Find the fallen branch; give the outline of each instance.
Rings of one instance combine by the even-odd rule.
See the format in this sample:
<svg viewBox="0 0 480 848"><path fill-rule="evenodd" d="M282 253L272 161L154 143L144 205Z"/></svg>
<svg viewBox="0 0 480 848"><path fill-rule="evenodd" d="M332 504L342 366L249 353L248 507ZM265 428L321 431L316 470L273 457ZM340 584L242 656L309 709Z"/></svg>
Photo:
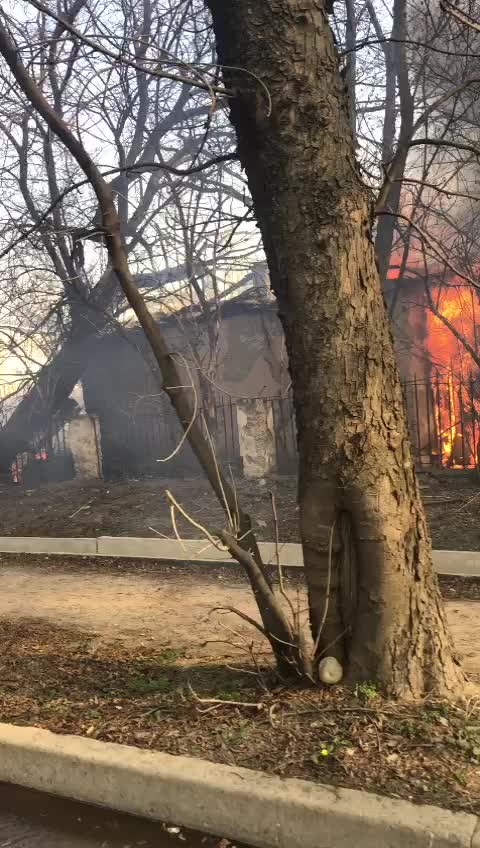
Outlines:
<svg viewBox="0 0 480 848"><path fill-rule="evenodd" d="M266 708L264 703L258 702L247 702L232 700L228 700L213 698L200 698L188 681L188 688L195 701L203 705L214 705L215 707L224 706L232 706L256 709L258 711L262 711Z"/></svg>
<svg viewBox="0 0 480 848"><path fill-rule="evenodd" d="M480 493L478 493L468 499L464 504L455 511L457 513L461 512L461 511L474 502L479 498L480 498Z"/></svg>
<svg viewBox="0 0 480 848"><path fill-rule="evenodd" d="M69 516L70 519L74 518L78 513L87 508L92 504L94 499L92 499L85 504L81 506L73 513Z"/></svg>

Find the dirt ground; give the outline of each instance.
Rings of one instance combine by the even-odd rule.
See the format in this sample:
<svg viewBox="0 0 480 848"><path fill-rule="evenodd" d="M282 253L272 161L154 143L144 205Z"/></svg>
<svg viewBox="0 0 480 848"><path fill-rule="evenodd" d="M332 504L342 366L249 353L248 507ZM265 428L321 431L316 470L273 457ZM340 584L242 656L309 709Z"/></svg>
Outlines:
<svg viewBox="0 0 480 848"><path fill-rule="evenodd" d="M119 567L115 560L63 559L59 557L33 557L2 555L0 559L0 618L16 621L32 618L58 626L77 629L102 642L117 641L131 648L143 645L174 650L177 655L187 659L225 659L245 652L245 646L253 642L257 655L269 654L268 645L233 613L224 611L229 607L237 608L258 620L257 610L246 580L238 569L161 565L147 561L121 562ZM446 592L446 609L456 648L469 675L480 681L480 625L479 602L458 593L456 598ZM294 574L287 586L291 598L307 619L305 591L301 579Z"/></svg>
<svg viewBox="0 0 480 848"><path fill-rule="evenodd" d="M253 635L234 617L208 617L215 605L234 604L249 612L254 612L243 578L234 566L203 569L144 562L3 555L0 564L0 721L44 727L59 733L70 733L263 770L273 774L356 788L480 814L480 709L476 698L449 703L431 700L409 705L385 701L370 682L349 690L341 686L330 689L287 687L274 676L270 658L257 643L254 666L248 647ZM479 578L467 581L458 578L441 581L455 640L473 680L480 672ZM297 569L289 581L289 591L302 602L300 577Z"/></svg>
<svg viewBox="0 0 480 848"><path fill-rule="evenodd" d="M96 536L101 535L120 535L151 536L160 533L172 538L173 532L165 492L168 488L196 520L211 527L224 527L224 516L206 480L196 477L192 479L155 479L118 482L114 483L72 481L44 486L31 490L11 484L0 487L0 535ZM274 491L281 535L286 540L295 540L298 536L295 496L296 482L294 478L281 478L258 481L241 478L236 483L239 499L252 516L254 527L260 539L272 540L273 530L270 490ZM179 527L186 538L197 538L200 532L180 518Z"/></svg>
<svg viewBox="0 0 480 848"><path fill-rule="evenodd" d="M157 479L106 483L98 480L87 484L81 481L54 484L31 490L11 484L0 486L0 535L96 536L101 535L123 535L152 536L159 533L171 537L173 533L164 490L170 489L196 520L212 527L223 527L223 515L205 480L198 479ZM435 549L480 550L480 482L473 473L451 472L441 476L420 473L420 483ZM298 541L298 511L296 505L296 478L283 477L257 481L242 479L236 481L239 499L252 516L254 528L259 539L269 541L274 538L270 491L275 493L280 537L283 541ZM198 536L198 531L180 520L179 527L185 538Z"/></svg>
<svg viewBox="0 0 480 848"><path fill-rule="evenodd" d="M91 562L94 567L86 568L75 559L70 566L59 558L11 558L4 555L0 560L0 616L13 621L31 617L63 627L77 628L105 642L120 641L130 647L148 644L154 647L170 647L186 657L226 657L238 654L239 650L221 640L239 641L232 633L232 628L244 638L252 638L251 630L232 613L211 612L216 607L238 607L257 619L256 608L247 584L240 576L228 575L225 569L215 569L209 573L205 567L188 568L171 566L158 569L154 565L137 567L137 563L117 572L114 560ZM259 634L253 638L263 652L267 649Z"/></svg>

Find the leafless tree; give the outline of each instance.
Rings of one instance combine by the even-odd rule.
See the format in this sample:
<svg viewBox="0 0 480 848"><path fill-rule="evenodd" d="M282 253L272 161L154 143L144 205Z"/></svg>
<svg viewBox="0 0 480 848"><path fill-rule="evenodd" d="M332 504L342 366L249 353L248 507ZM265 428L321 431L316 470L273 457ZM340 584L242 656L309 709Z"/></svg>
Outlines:
<svg viewBox="0 0 480 848"><path fill-rule="evenodd" d="M175 295L195 299L208 310L229 281L229 270L242 243L243 267L248 259L245 238L252 256L258 249L258 240L246 234L242 181L232 150L225 152L226 118L216 107L214 82L205 84L195 66L212 61L211 39L202 6L169 2L113 3L108 10L73 0L64 8L61 20L47 14L50 8L35 4L38 14L7 23L36 82L68 125L80 131L83 143L108 178L122 223L125 246L132 270L148 289L150 303L172 295L171 283L177 282ZM93 342L123 319L125 305L104 252L98 204L89 193L84 175L53 134L32 110L21 108L9 80L4 77L0 123L5 155L0 173L2 234L0 241L3 287L9 298L1 314L8 317L9 333L3 335L5 348L18 354L23 342L47 323L51 350L30 372L30 386L0 436L0 455L6 464L64 404L95 349ZM157 62L188 71L186 83L181 73L155 71ZM104 55L88 45L105 40L113 47ZM114 60L117 51L131 52L132 66ZM180 251L176 232L185 240ZM177 220L180 214L196 220ZM79 37L88 32L87 43ZM225 212L230 203L230 220Z"/></svg>
<svg viewBox="0 0 480 848"><path fill-rule="evenodd" d="M200 67L189 46L185 55L136 54L146 46L134 29L120 46L111 24L105 41L101 20L79 2L70 21L36 0L29 1L55 24L53 43L77 49L81 69L92 53L105 59L108 78L148 79L189 90L188 108L200 104L206 117L206 137L213 136L217 114L228 104L263 240L287 342L297 418L300 462L299 505L316 661L327 651L342 663L348 681L374 679L392 694L416 697L430 691L454 693L463 679L455 662L432 569L430 547L408 442L400 385L374 257L372 192L361 176L354 154L352 97L358 98L360 62L346 62L347 93L323 4L318 0L275 0L254 6L247 0L210 0L222 79L214 61ZM163 171L177 179L202 173L202 193L215 192L219 177L205 166L235 156L233 148L207 149L208 139L186 164L165 162L165 142L155 149L155 160L126 162L108 183L99 151L83 140L83 127L56 108L54 86L36 72L30 49L11 20L4 16L0 34L0 50L16 83L7 90L18 104L19 88L30 103L32 122L40 121L71 179L85 173L85 197L96 196L86 223L81 219L75 241L101 238L109 256L92 291L111 292L117 278L151 345L167 392L195 450L231 520L230 533L219 535L249 573L266 631L281 665L312 673L301 642L277 604L261 564L246 515L238 513L234 494L221 474L193 411L181 372L135 282L130 240L139 237L125 209L124 196L138 190L137 171L149 171L151 180ZM413 147L427 147L424 135L432 111L430 102L395 146L386 132L379 147L384 155L390 143L391 160L380 160L381 185L377 209L398 219L401 208L389 208L397 181L405 178L404 158ZM405 47L406 7L398 0L396 22L400 51ZM349 44L362 33L350 7L347 18ZM199 4L186 3L178 7L205 22ZM397 99L398 67L395 72L395 116L412 105ZM176 54L181 51L189 17L177 29ZM38 237L45 219L35 220L24 240ZM467 90L470 82L454 95L450 90L436 99L435 107ZM95 302L95 321L108 307L98 297ZM365 145L365 158L375 147L375 138ZM68 214L55 230L71 226ZM88 245L87 264L98 248ZM364 141L357 127L356 142Z"/></svg>
<svg viewBox="0 0 480 848"><path fill-rule="evenodd" d="M346 69L350 67L350 57L355 54L355 80L357 145L364 179L371 187L377 215L376 232L377 258L395 335L400 343L403 331L398 326L398 305L405 306L406 290L402 283L404 276L421 275L424 295L415 306L428 310L439 299L428 294L438 295L438 269L441 264L452 284L471 287L471 297L477 300L478 245L474 236L480 194L478 190L478 145L479 126L478 101L480 42L460 11L454 19L430 0L399 0L388 7L370 0L365 4L357 3L354 12L356 35L354 43L349 35L346 17L336 11L336 24ZM458 338L463 334L437 309L438 320ZM477 14L474 1L467 6L470 16ZM426 359L426 351L419 348L419 355ZM349 71L345 77L349 85L351 76Z"/></svg>
<svg viewBox="0 0 480 848"><path fill-rule="evenodd" d="M302 634L294 630L271 585L260 556L248 515L241 510L234 490L219 468L211 440L205 435L188 387L185 383L185 369L179 367L175 353L171 351L136 282L129 263L129 253L126 235L129 221L128 216L121 213L122 201L116 196L117 190L102 174L92 155L83 142L81 128L74 132L56 104L48 99L37 81L21 59L21 49L12 32L11 22L3 14L0 18L0 53L9 69L12 89L20 104L26 101L30 106L29 112L57 139L68 160L80 169L94 198L98 213L95 229L102 237L108 256L108 273L115 278L146 336L162 379L163 390L167 393L195 453L225 511L228 521L228 531L216 531L219 537L231 553L244 566L251 583L262 621L264 633L270 641L280 669L285 673L312 674L310 658L304 649ZM201 87L211 95L212 85L202 76ZM68 27L60 18L60 32L55 31L55 42ZM77 36L75 27L74 35L84 47L88 38ZM189 83L183 78L177 81L185 86Z"/></svg>

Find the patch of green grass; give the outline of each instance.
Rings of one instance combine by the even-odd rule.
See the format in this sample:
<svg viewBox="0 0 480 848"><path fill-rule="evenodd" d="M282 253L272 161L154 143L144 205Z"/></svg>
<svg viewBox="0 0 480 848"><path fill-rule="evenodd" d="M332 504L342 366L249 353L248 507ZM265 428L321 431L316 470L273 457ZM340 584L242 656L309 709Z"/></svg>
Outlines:
<svg viewBox="0 0 480 848"><path fill-rule="evenodd" d="M448 719L449 715L448 704L439 704L434 707L429 707L424 710L423 718L425 722L429 723L433 723L437 722L443 724L443 719Z"/></svg>
<svg viewBox="0 0 480 848"><path fill-rule="evenodd" d="M184 655L184 652L176 649L170 648L166 648L156 655L155 659L161 664L170 664L175 663L178 659Z"/></svg>
<svg viewBox="0 0 480 848"><path fill-rule="evenodd" d="M239 689L230 689L228 690L224 689L220 689L215 693L215 697L221 700L240 701L245 699L245 692L242 693Z"/></svg>
<svg viewBox="0 0 480 848"><path fill-rule="evenodd" d="M221 733L221 737L227 746L237 746L246 740L253 729L251 721L246 720L240 720L237 726L228 728Z"/></svg>
<svg viewBox="0 0 480 848"><path fill-rule="evenodd" d="M171 687L171 683L167 676L158 675L154 678L147 677L143 675L138 675L125 681L124 688L129 692L137 694L149 694L168 691Z"/></svg>
<svg viewBox="0 0 480 848"><path fill-rule="evenodd" d="M424 727L422 731L421 722L420 724L415 721L411 719L402 720L399 726L400 733L407 738L412 740L421 738L425 734L422 732L426 729Z"/></svg>
<svg viewBox="0 0 480 848"><path fill-rule="evenodd" d="M181 669L182 673L191 685L195 692L202 697L211 697L223 700L242 701L258 701L258 688L255 682L252 686L252 676L233 672L222 665L217 666L199 666L188 669Z"/></svg>
<svg viewBox="0 0 480 848"><path fill-rule="evenodd" d="M334 736L332 740L328 741L321 741L319 744L319 750L311 755L310 759L314 764L319 765L332 754L336 753L342 748L348 746L348 741L339 736Z"/></svg>
<svg viewBox="0 0 480 848"><path fill-rule="evenodd" d="M457 747L464 751L476 760L480 760L480 724L467 722L457 732L455 736L455 743Z"/></svg>
<svg viewBox="0 0 480 848"><path fill-rule="evenodd" d="M376 697L379 693L375 683L366 681L358 684L355 687L354 693L357 698L364 701L368 701Z"/></svg>

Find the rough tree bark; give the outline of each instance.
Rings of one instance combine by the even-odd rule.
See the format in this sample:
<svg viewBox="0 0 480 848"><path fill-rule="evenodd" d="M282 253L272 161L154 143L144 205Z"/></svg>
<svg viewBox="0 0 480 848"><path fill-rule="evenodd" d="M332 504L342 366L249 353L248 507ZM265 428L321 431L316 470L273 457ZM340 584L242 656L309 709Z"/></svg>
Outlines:
<svg viewBox="0 0 480 848"><path fill-rule="evenodd" d="M312 627L318 654L333 654L343 663L347 681L373 680L395 696L417 697L430 692L455 692L463 678L455 661L431 560L431 550L406 429L402 396L372 243L372 207L355 162L346 94L324 4L321 0L205 0L213 16L218 54L226 85L238 93L229 102L241 160L246 171L287 341L298 429L301 530L309 592Z"/></svg>

